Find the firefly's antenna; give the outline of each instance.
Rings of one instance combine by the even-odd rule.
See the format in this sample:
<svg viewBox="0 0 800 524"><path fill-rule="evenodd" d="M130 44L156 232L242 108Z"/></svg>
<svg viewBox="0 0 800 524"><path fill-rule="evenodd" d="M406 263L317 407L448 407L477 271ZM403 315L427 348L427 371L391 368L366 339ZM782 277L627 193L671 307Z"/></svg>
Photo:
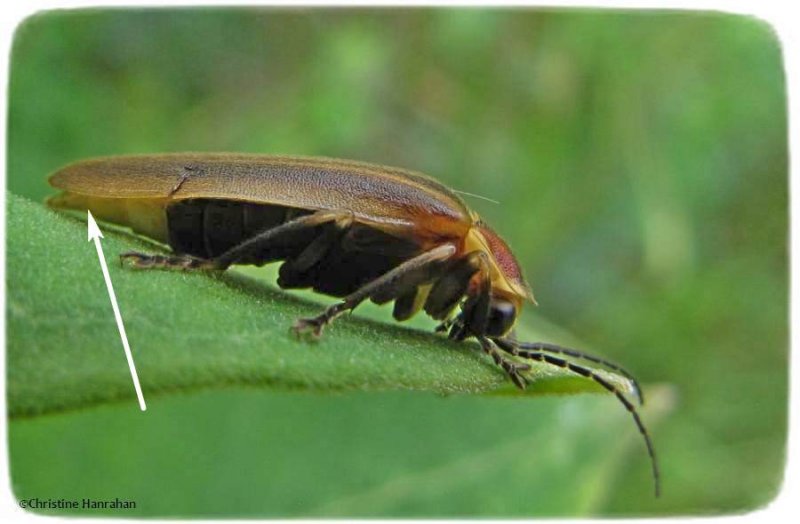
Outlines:
<svg viewBox="0 0 800 524"><path fill-rule="evenodd" d="M531 350L564 355L600 364L622 375L630 381L635 395L638 400L640 405L644 405L644 397L640 385L633 375L620 366L614 363L587 353L574 349L561 346L554 344L542 342L530 343L524 343L515 340L513 343L518 349Z"/></svg>
<svg viewBox="0 0 800 524"><path fill-rule="evenodd" d="M490 198L484 196L471 193L464 191L452 189L453 192L464 195L484 200L490 202L494 204L500 204L500 202Z"/></svg>
<svg viewBox="0 0 800 524"><path fill-rule="evenodd" d="M654 482L655 496L660 497L660 474L654 447L648 432L634 404L630 402L619 388L589 368L575 364L567 360L553 356L541 349L525 349L516 341L497 338L492 338L499 348L510 354L522 358L546 363L566 369L576 374L592 380L617 397L633 418L636 425L645 442L651 463L652 474Z"/></svg>

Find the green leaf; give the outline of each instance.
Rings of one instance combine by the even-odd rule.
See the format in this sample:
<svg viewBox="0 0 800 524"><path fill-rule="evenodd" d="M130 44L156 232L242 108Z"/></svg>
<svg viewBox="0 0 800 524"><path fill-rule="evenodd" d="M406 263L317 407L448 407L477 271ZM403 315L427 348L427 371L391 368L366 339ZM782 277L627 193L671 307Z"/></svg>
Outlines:
<svg viewBox="0 0 800 524"><path fill-rule="evenodd" d="M601 512L622 466L631 461L636 487L626 493L633 498L653 498L645 449L625 410L610 396L576 395L568 397L516 398L458 394L445 398L435 394L405 391L329 393L283 392L260 388L227 388L166 397L140 412L135 402L119 403L57 415L16 419L8 426L12 481L17 499L134 500L138 506L132 510L38 510L59 514L109 515L116 517L204 517L215 518L284 516L335 517L515 517L587 515ZM649 390L648 422L658 422L670 397L667 389Z"/></svg>
<svg viewBox="0 0 800 524"><path fill-rule="evenodd" d="M497 392L518 395L504 375L473 343L458 344L431 333L355 316L338 320L316 344L294 338L287 329L297 317L316 314L321 306L234 271L217 276L163 271L140 271L120 267L116 255L131 249L154 251L155 247L129 235L106 230L103 247L146 400L181 390L251 385L276 389L338 390L414 390L441 393ZM9 194L8 199L8 405L11 416L27 416L134 398L134 392L94 246L86 241L86 223ZM527 393L599 391L597 384L550 365L534 365L530 375L534 382ZM628 388L626 379L606 374L621 387Z"/></svg>

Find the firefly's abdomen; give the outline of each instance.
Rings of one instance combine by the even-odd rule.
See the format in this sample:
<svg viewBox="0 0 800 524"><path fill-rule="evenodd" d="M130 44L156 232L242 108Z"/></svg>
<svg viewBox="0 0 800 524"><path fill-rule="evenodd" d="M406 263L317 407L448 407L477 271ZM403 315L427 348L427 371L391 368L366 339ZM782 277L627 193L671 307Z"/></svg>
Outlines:
<svg viewBox="0 0 800 524"><path fill-rule="evenodd" d="M167 242L176 253L185 254L204 259L212 259L221 255L233 247L263 232L312 211L282 206L217 199L187 199L169 204L166 208ZM332 245L324 258L306 272L289 272L282 267L278 283L282 288L312 288L318 292L334 296L345 296L420 252L419 246L405 239L394 237L368 226L354 223L344 234L342 240ZM275 261L293 261L317 238L336 227L335 224L328 223L279 236L266 247L235 262L239 264L261 265Z"/></svg>

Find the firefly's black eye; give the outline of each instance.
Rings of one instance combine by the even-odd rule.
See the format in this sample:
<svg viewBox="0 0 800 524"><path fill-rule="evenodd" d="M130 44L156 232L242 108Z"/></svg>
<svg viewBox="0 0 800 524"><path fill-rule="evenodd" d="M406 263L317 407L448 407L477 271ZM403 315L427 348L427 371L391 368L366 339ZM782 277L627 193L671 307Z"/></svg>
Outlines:
<svg viewBox="0 0 800 524"><path fill-rule="evenodd" d="M489 317L486 329L486 335L491 336L503 336L513 325L517 315L516 308L511 302L500 299L493 299L490 306Z"/></svg>

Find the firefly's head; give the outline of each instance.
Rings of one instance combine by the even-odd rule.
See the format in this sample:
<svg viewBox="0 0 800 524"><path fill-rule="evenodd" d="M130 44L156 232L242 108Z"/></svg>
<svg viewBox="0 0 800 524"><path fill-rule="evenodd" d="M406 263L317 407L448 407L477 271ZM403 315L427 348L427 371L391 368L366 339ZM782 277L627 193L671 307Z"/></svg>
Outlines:
<svg viewBox="0 0 800 524"><path fill-rule="evenodd" d="M473 299L467 302L467 308L464 312L466 322L473 334L483 335L491 337L500 337L508 333L513 327L525 301L529 300L535 303L533 295L528 284L525 280L519 265L509 247L495 232L479 219L466 236L465 251L470 252L479 251L485 255L485 274L475 276L476 280L473 290ZM487 296L485 288L489 287Z"/></svg>

